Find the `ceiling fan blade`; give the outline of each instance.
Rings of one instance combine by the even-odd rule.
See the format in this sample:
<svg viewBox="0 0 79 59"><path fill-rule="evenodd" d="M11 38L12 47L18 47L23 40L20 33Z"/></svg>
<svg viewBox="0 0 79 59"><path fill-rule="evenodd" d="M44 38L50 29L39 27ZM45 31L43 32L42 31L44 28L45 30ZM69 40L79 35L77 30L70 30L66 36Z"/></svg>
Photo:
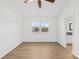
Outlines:
<svg viewBox="0 0 79 59"><path fill-rule="evenodd" d="M52 3L53 3L56 1L54 0L44 0Z"/></svg>
<svg viewBox="0 0 79 59"><path fill-rule="evenodd" d="M38 0L38 7L41 8L41 0Z"/></svg>
<svg viewBox="0 0 79 59"><path fill-rule="evenodd" d="M25 0L24 3L28 3L32 2L32 0Z"/></svg>
<svg viewBox="0 0 79 59"><path fill-rule="evenodd" d="M29 0L25 0L24 3L27 3L28 1Z"/></svg>

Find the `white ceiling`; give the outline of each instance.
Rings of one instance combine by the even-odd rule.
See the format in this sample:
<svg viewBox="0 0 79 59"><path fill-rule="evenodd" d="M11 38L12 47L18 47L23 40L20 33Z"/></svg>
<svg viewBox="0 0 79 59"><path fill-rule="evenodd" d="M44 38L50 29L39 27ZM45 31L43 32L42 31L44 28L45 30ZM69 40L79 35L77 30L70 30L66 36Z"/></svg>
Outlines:
<svg viewBox="0 0 79 59"><path fill-rule="evenodd" d="M12 2L18 9L23 15L24 16L57 16L60 12L67 4L69 1L70 0L56 0L54 4L53 2L53 4L48 2L44 0L42 0L42 8L38 8L37 0L33 0L33 1L27 4L24 3L25 0L12 0Z"/></svg>

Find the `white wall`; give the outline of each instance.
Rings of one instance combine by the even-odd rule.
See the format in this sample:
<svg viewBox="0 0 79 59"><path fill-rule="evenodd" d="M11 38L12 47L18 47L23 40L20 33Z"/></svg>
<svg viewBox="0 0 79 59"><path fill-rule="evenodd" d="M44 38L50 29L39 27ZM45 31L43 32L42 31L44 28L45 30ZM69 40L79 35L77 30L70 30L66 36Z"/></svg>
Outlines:
<svg viewBox="0 0 79 59"><path fill-rule="evenodd" d="M74 27L73 40L73 54L79 58L79 8L75 8L74 17L74 21L75 19L74 23ZM79 2L79 1L78 0L78 2Z"/></svg>
<svg viewBox="0 0 79 59"><path fill-rule="evenodd" d="M20 14L18 12L11 4L11 3L8 2L8 0L0 0L0 58L1 58L5 55L12 50L18 45L22 42L22 24L21 21L22 23L22 18Z"/></svg>
<svg viewBox="0 0 79 59"><path fill-rule="evenodd" d="M50 16L30 16L32 17L26 16L28 17L24 17L24 42L56 42L57 38L56 40L56 17ZM33 33L32 30L32 21L44 21L44 20L49 22L49 32L45 33Z"/></svg>
<svg viewBox="0 0 79 59"><path fill-rule="evenodd" d="M74 8L74 26L73 39L73 50L72 51L75 56L79 58L79 0L74 1L74 0L72 2L72 4L74 4L72 7ZM75 7L73 7L73 6L74 6Z"/></svg>
<svg viewBox="0 0 79 59"><path fill-rule="evenodd" d="M64 47L66 47L66 40L65 27L65 21L63 20L65 20L63 15L60 15L57 22L58 23L57 26L58 24L57 28L58 30L57 36L58 34L58 38L57 42L63 46Z"/></svg>
<svg viewBox="0 0 79 59"><path fill-rule="evenodd" d="M65 5L67 6L63 9L58 17L58 23L57 21L58 25L58 29L59 27L58 34L58 40L57 41L64 47L66 47L67 42L66 29L65 25L67 25L65 23L67 18L69 18L67 17L72 15L73 17L73 10L70 5L70 3L67 4L69 5ZM69 0L69 2L70 2L70 1Z"/></svg>
<svg viewBox="0 0 79 59"><path fill-rule="evenodd" d="M66 7L60 15L59 18L59 22L60 20L59 25L63 19L63 21L62 24L65 20L65 16L66 17L69 15L73 15L74 17L73 16L74 24L74 29L73 34L73 38L72 43L73 41L72 46L73 44L72 49L73 54L77 57L79 57L79 5L78 7L79 3L79 0L71 0L67 7ZM59 41L58 39L59 43L62 43L62 40L67 41L64 39L65 37L62 39L63 36L59 36L59 37ZM61 35L59 34L63 35L65 34L65 33L59 30L59 33L57 34ZM61 30L65 30L64 26L61 26L60 24L59 28L62 27L63 29ZM64 25L64 24L63 23L63 25ZM63 33L61 33L61 32L62 32Z"/></svg>

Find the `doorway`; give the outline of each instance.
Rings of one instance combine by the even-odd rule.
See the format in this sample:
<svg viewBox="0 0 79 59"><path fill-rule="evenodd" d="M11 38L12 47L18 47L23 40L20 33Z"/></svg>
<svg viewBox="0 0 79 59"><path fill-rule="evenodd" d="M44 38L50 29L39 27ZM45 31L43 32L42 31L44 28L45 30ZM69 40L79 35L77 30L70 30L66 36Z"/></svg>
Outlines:
<svg viewBox="0 0 79 59"><path fill-rule="evenodd" d="M70 45L72 45L72 41L73 31L73 15L70 15L66 17L65 22L65 27L66 37L66 41L67 43L65 44Z"/></svg>

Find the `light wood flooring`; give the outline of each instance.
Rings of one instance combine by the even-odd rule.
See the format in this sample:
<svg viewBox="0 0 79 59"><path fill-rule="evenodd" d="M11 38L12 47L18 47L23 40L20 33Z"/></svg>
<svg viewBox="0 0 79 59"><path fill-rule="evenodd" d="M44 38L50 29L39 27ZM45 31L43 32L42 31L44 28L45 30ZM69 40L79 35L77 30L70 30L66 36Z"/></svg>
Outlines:
<svg viewBox="0 0 79 59"><path fill-rule="evenodd" d="M57 43L23 43L15 49L10 53L3 58L1 59L77 59L77 58L73 56L71 49L71 45L67 45L69 46L66 48L64 48Z"/></svg>

